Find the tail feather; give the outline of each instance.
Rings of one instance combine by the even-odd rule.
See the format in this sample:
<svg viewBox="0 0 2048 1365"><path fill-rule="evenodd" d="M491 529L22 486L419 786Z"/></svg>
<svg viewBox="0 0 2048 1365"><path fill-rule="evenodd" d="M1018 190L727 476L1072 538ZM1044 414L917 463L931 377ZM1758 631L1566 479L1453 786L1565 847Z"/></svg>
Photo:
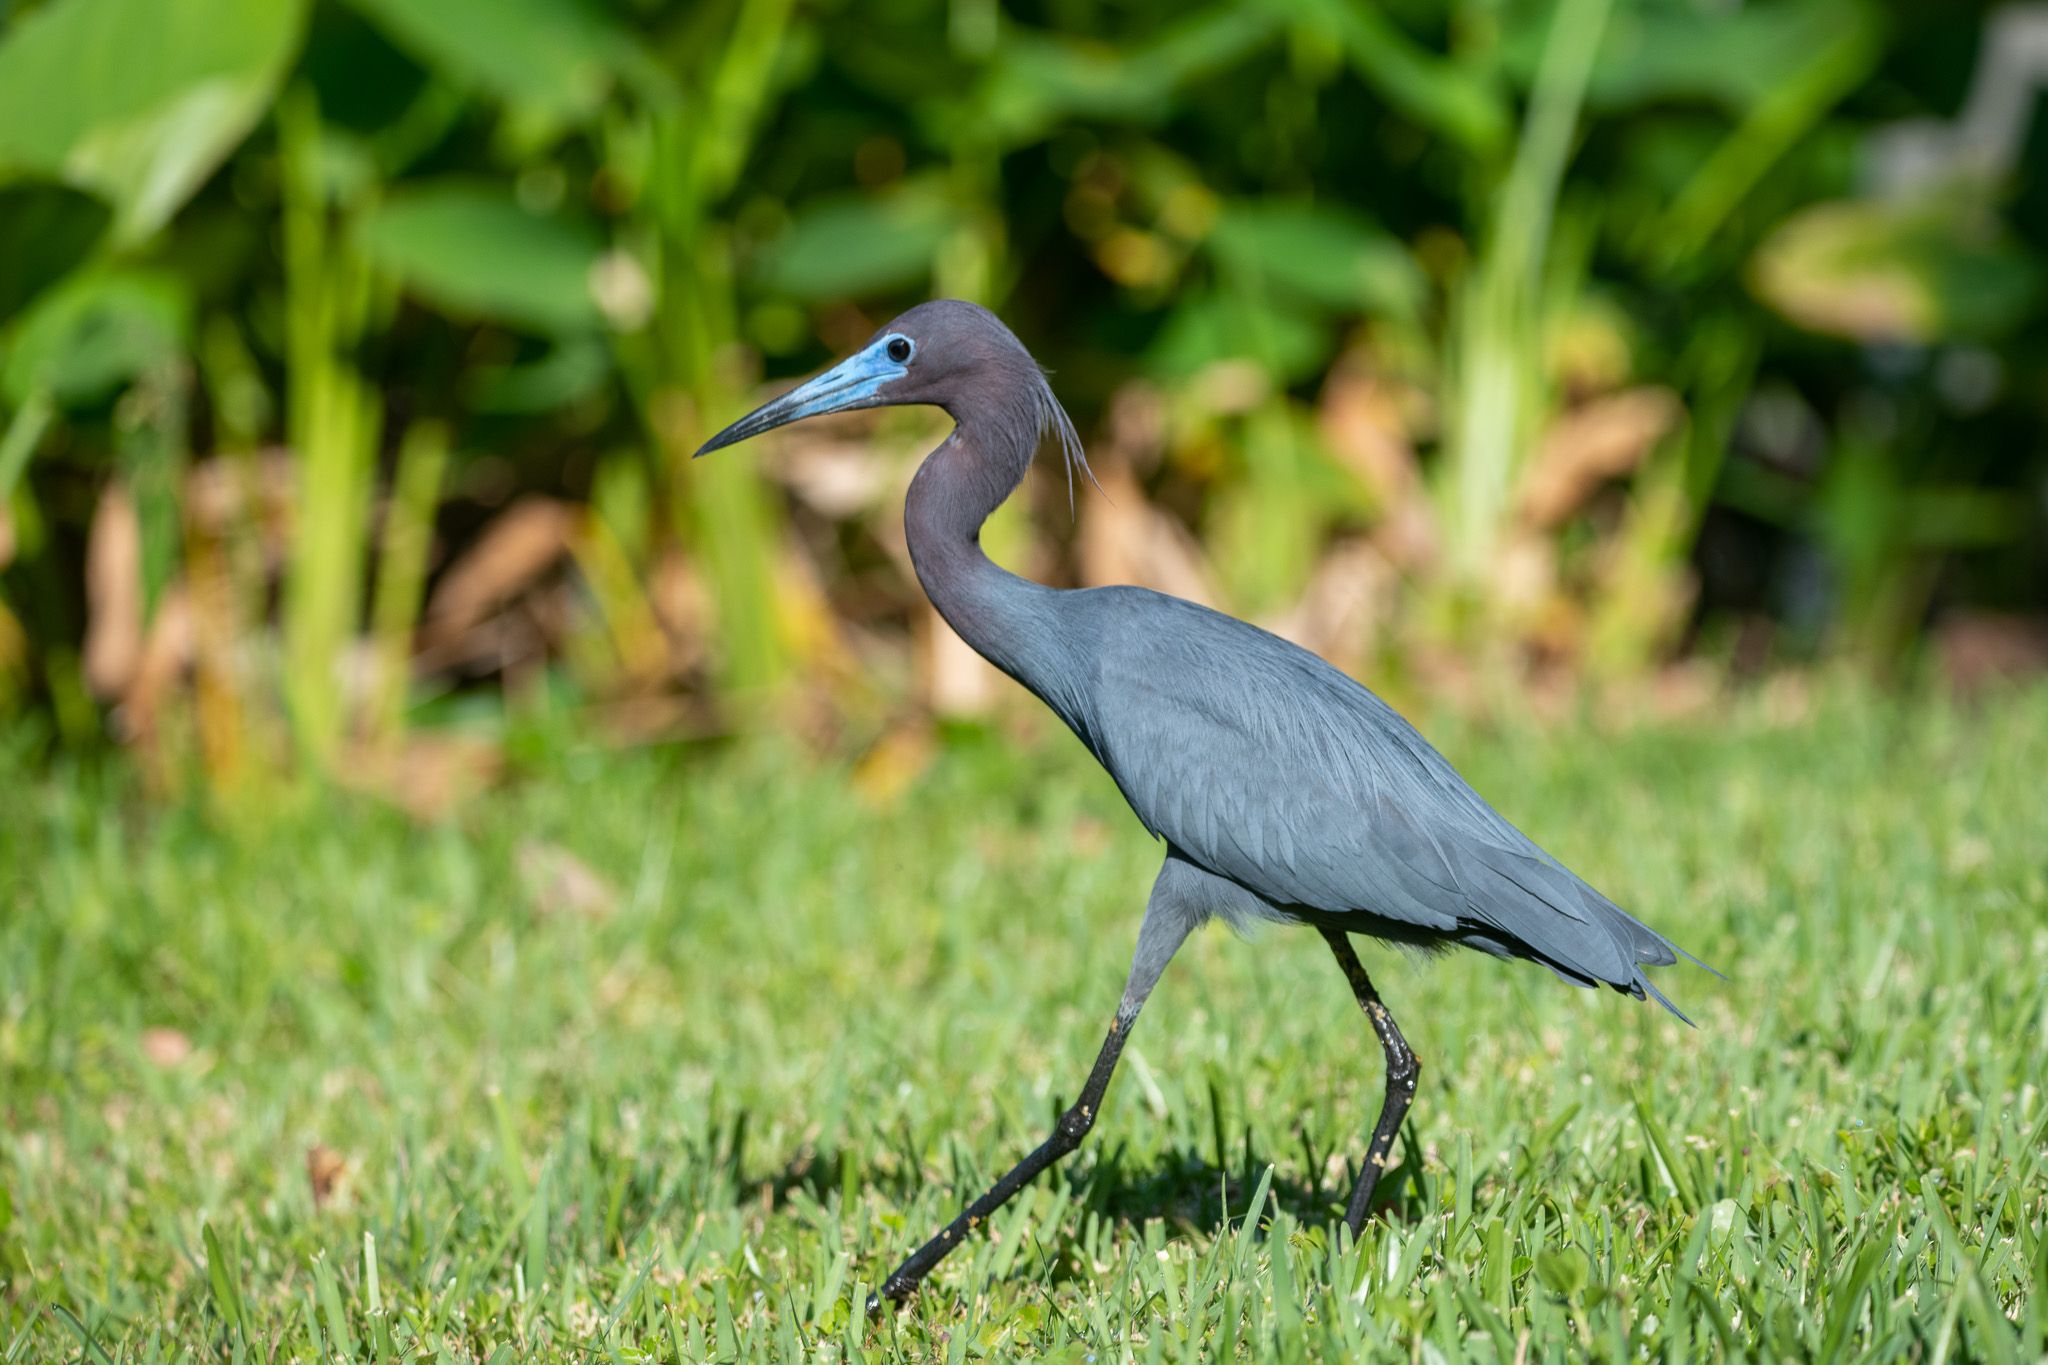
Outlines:
<svg viewBox="0 0 2048 1365"><path fill-rule="evenodd" d="M1696 1024L1667 998L1647 976L1639 973L1635 980L1640 992L1645 992L1658 1003L1687 1026L1697 1028Z"/></svg>
<svg viewBox="0 0 2048 1365"><path fill-rule="evenodd" d="M1696 1024L1652 983L1642 967L1674 966L1681 957L1721 977L1720 973L1642 923L1563 866L1487 846L1480 858L1467 861L1525 893L1509 901L1520 913L1481 915L1488 927L1517 943L1523 955L1538 961L1572 984L1590 986L1603 984L1639 999L1652 999L1690 1027Z"/></svg>
<svg viewBox="0 0 2048 1365"><path fill-rule="evenodd" d="M1672 1003L1640 968L1644 966L1674 966L1681 956L1718 976L1722 975L1633 917L1609 900L1595 892L1610 930L1626 943L1637 966L1629 983L1617 986L1640 998L1652 998L1689 1027L1698 1027L1686 1014Z"/></svg>

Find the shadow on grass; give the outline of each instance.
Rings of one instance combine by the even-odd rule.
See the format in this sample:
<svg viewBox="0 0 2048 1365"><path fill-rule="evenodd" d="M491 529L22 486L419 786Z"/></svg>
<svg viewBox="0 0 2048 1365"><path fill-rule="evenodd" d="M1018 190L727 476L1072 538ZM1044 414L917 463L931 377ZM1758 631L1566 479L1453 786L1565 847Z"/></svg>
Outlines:
<svg viewBox="0 0 2048 1365"><path fill-rule="evenodd" d="M1182 1231L1214 1236L1243 1220L1268 1163L1274 1167L1267 1204L1258 1212L1262 1223L1282 1210L1304 1225L1325 1225L1341 1221L1358 1173L1357 1160L1346 1160L1339 1179L1315 1180L1324 1162L1244 1151L1227 1168L1189 1143L1175 1144L1141 1162L1132 1161L1127 1140L1086 1145L1039 1177L1039 1181L1065 1181L1081 1207L1123 1225L1140 1226L1157 1218ZM853 1198L872 1193L898 1208L910 1206L935 1185L944 1187L948 1209L976 1198L1007 1168L995 1162L1022 1158L1027 1148L986 1156L987 1165L949 1180L936 1179L906 1146L899 1146L887 1162L851 1160L841 1149L801 1149L773 1173L747 1182L742 1198L780 1212L798 1192L822 1205L835 1190ZM1403 1147L1404 1159L1385 1173L1374 1198L1373 1216L1409 1224L1424 1214L1424 1202Z"/></svg>
<svg viewBox="0 0 2048 1365"><path fill-rule="evenodd" d="M1118 1241L1157 1219L1174 1235L1215 1241L1239 1232L1263 1241L1277 1212L1335 1236L1356 1176L1359 1156L1348 1157L1337 1170L1306 1143L1295 1154L1261 1152L1247 1139L1219 1163L1214 1146L1182 1140L1134 1159L1130 1139L1111 1134L1054 1166L1037 1182L1061 1181L1075 1205L1031 1233L1031 1249L1002 1278L1045 1288L1087 1278L1094 1220L1122 1229ZM708 1208L741 1206L803 1222L869 1217L892 1210L904 1213L900 1228L865 1240L864 1263L875 1278L916 1247L1029 1149L1023 1142L989 1154L955 1147L951 1174L934 1169L908 1131L892 1135L862 1154L846 1147L804 1144L764 1171L746 1152L747 1116L742 1113L659 1161L648 1161L621 1201L626 1241L635 1242L651 1228ZM1428 1208L1409 1134L1404 1134L1399 1163L1381 1180L1373 1216L1403 1225L1419 1221ZM1252 1200L1270 1165L1273 1174L1255 1226L1243 1233Z"/></svg>

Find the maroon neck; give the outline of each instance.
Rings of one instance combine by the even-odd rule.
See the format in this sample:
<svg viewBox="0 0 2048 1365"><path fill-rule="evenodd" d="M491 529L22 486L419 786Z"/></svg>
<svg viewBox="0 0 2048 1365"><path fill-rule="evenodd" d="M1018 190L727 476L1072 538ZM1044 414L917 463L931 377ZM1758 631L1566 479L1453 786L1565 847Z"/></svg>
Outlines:
<svg viewBox="0 0 2048 1365"><path fill-rule="evenodd" d="M1018 577L988 560L978 538L983 523L1020 483L1035 451L1022 437L994 441L994 450L979 443L984 434L970 418L927 456L910 483L905 506L906 537L913 565L927 596L953 629L987 660L1031 686L1030 666L1045 644L1043 613L1035 609L1052 590Z"/></svg>

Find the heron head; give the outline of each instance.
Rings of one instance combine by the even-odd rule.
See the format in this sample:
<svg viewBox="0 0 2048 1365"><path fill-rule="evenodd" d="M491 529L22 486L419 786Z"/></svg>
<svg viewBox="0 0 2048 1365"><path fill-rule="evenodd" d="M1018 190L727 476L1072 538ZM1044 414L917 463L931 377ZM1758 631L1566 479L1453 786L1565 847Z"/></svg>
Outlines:
<svg viewBox="0 0 2048 1365"><path fill-rule="evenodd" d="M1029 407L1035 437L1042 406L1053 401L1039 369L1021 343L994 314L978 305L957 300L939 300L915 306L879 329L860 350L830 369L754 410L712 437L696 453L698 457L804 418L865 408L902 405L930 405L944 408L958 421L1022 405Z"/></svg>

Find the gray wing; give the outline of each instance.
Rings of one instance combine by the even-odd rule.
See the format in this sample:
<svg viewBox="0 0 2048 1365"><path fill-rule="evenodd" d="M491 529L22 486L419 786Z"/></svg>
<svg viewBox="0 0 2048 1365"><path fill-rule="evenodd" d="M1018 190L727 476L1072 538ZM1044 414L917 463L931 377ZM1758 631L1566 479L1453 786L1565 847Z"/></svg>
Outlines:
<svg viewBox="0 0 2048 1365"><path fill-rule="evenodd" d="M1493 810L1407 722L1372 693L1313 654L1230 617L1138 588L1090 591L1093 656L1084 734L1148 829L1194 861L1276 904L1335 915L1362 912L1394 922L1420 941L1444 940L1540 961L1570 981L1661 997L1639 968L1675 962L1674 947L1574 875Z"/></svg>

